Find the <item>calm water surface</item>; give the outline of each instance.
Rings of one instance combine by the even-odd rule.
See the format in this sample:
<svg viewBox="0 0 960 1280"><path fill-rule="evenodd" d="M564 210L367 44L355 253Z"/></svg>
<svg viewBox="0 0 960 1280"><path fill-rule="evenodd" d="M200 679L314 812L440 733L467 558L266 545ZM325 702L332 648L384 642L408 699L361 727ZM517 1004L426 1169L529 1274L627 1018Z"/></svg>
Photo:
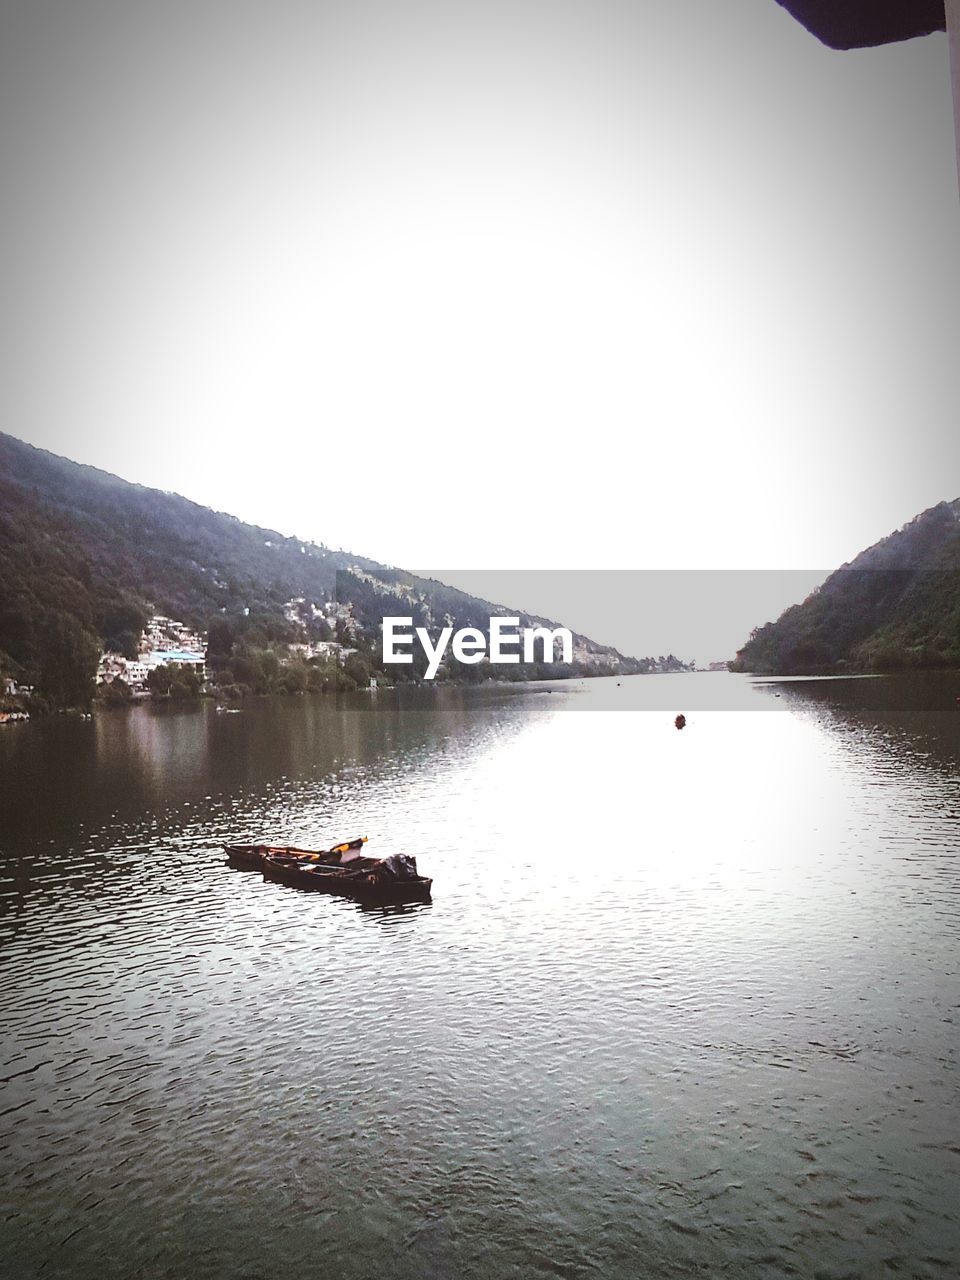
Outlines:
<svg viewBox="0 0 960 1280"><path fill-rule="evenodd" d="M960 677L753 684L735 676L678 676L538 689L441 690L251 704L239 715L139 710L0 729L0 1027L3 1033L0 1163L5 1275L26 1277L466 1277L939 1277L960 1275L960 1115L957 970L960 935ZM374 850L413 852L436 883L433 904L378 910L293 890L224 868L219 841L263 837L322 845L363 832Z"/></svg>

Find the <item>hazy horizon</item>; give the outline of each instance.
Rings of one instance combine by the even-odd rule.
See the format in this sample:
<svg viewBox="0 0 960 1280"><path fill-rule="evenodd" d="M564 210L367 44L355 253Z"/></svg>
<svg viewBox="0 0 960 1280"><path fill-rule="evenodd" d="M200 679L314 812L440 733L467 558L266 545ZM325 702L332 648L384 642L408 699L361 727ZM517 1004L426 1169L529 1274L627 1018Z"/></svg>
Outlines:
<svg viewBox="0 0 960 1280"><path fill-rule="evenodd" d="M497 605L552 619L601 644L613 646L628 656L643 657L671 653L687 662L696 659L700 666L732 658L754 629L776 619L790 605L801 602L837 568L777 570L714 569L646 570L612 570L597 566L580 570L466 569L403 565L360 548L336 546L330 548L442 582ZM265 531L300 539L298 530L259 525Z"/></svg>

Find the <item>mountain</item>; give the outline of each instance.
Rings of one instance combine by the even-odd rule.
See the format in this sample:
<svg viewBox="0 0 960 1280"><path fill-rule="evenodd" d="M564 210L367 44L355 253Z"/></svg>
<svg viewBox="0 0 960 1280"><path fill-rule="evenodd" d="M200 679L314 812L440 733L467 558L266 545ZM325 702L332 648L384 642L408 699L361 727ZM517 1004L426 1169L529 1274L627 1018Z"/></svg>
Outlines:
<svg viewBox="0 0 960 1280"><path fill-rule="evenodd" d="M960 666L960 499L938 504L865 551L831 575L822 586L802 603L789 608L777 621L757 629L737 655L731 669L762 674L834 674L849 671L878 671L911 668Z"/></svg>
<svg viewBox="0 0 960 1280"><path fill-rule="evenodd" d="M512 612L452 588L367 559L245 523L172 494L146 488L46 452L0 433L0 670L34 686L51 706L86 704L97 653L104 647L133 656L148 615L158 612L210 633L209 663L215 676L232 663L241 674L232 682L256 689L273 687L263 674L285 658L289 644L314 639L346 639L368 665L377 666L380 618L386 614L407 614L435 635L442 625L487 627L490 615ZM583 636L575 636L574 663L561 674L628 673L662 668L654 659L635 660ZM496 669L519 679L549 674L532 665ZM418 667L390 667L391 680L418 676ZM462 678L480 679L490 668L462 668ZM520 613L521 625L547 625L548 621ZM272 648L275 656L265 665L263 655Z"/></svg>

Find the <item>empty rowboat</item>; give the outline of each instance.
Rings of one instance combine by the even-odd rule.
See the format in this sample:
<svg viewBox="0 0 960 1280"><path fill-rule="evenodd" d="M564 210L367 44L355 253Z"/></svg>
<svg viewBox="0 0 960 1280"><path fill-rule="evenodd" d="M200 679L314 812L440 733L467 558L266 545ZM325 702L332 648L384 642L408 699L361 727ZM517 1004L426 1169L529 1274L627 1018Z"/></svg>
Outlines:
<svg viewBox="0 0 960 1280"><path fill-rule="evenodd" d="M407 855L394 855L379 859L367 857L362 852L365 837L339 843L328 850L320 851L270 844L224 845L228 864L238 869L261 871L266 879L295 888L347 897L366 903L392 903L430 900L432 879L418 874L415 857Z"/></svg>

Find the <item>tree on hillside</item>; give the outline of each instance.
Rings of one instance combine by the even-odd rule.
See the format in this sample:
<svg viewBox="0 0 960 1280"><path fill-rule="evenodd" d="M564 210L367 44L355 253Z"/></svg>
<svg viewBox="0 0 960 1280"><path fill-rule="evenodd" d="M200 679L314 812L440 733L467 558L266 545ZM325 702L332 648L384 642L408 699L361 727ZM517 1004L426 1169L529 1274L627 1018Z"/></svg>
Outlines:
<svg viewBox="0 0 960 1280"><path fill-rule="evenodd" d="M170 663L153 668L147 674L147 684L152 696L169 699L176 701L198 698L201 693L201 680L193 668L184 664Z"/></svg>
<svg viewBox="0 0 960 1280"><path fill-rule="evenodd" d="M121 677L117 676L112 680L101 685L99 692L99 699L105 706L126 706L132 699L132 691L126 681Z"/></svg>
<svg viewBox="0 0 960 1280"><path fill-rule="evenodd" d="M210 657L229 656L233 648L235 637L234 628L226 618L216 617L208 624L207 651Z"/></svg>
<svg viewBox="0 0 960 1280"><path fill-rule="evenodd" d="M67 613L52 613L47 616L40 639L39 692L54 706L88 709L93 699L99 648L96 638Z"/></svg>
<svg viewBox="0 0 960 1280"><path fill-rule="evenodd" d="M358 687L363 688L368 686L371 673L371 665L366 655L361 652L357 652L348 656L344 664L343 670L355 683Z"/></svg>
<svg viewBox="0 0 960 1280"><path fill-rule="evenodd" d="M140 637L147 623L148 611L144 605L123 592L112 598L105 590L97 604L96 615L97 626L103 641L103 648L112 652L116 652L131 660L137 657Z"/></svg>

